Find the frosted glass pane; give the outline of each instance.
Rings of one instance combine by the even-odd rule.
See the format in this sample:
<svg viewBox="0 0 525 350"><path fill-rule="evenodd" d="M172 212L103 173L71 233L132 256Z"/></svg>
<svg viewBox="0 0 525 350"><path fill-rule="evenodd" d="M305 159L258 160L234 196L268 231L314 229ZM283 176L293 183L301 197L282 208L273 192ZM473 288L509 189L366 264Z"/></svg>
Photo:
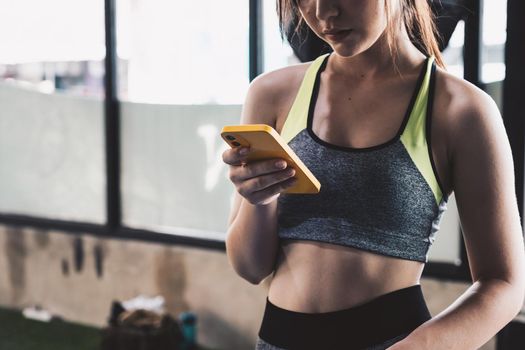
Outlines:
<svg viewBox="0 0 525 350"><path fill-rule="evenodd" d="M0 21L0 80L5 80L23 87L30 87L37 91L48 93L58 92L103 99L104 95L103 81L105 48L104 33L104 0L15 0L0 0L0 13L4 15Z"/></svg>
<svg viewBox="0 0 525 350"><path fill-rule="evenodd" d="M276 2L265 0L263 4L263 68L264 72L270 71L293 64L301 63L295 55L286 38L282 41L279 30L278 16L276 10Z"/></svg>
<svg viewBox="0 0 525 350"><path fill-rule="evenodd" d="M119 99L136 102L170 104L238 104L242 102L249 83L248 65L249 61L249 2L245 0L230 0L226 1L208 0L191 1L183 0L117 0L117 52L119 59Z"/></svg>
<svg viewBox="0 0 525 350"><path fill-rule="evenodd" d="M459 21L449 41L449 44L446 49L442 52L446 67L448 72L458 77L463 78L464 72L464 60L463 55L465 32L465 22L463 21Z"/></svg>
<svg viewBox="0 0 525 350"><path fill-rule="evenodd" d="M219 135L223 125L239 124L241 109L241 105L159 105L124 102L121 107L122 115L122 174L123 220L126 226L151 229L157 231L220 239L224 239L234 186L228 178L228 168L222 160L222 152L229 147Z"/></svg>
<svg viewBox="0 0 525 350"><path fill-rule="evenodd" d="M0 12L2 16L0 23L0 63L11 64L41 62L92 61L102 60L105 55L104 30L104 0L98 0L4 0L0 0Z"/></svg>
<svg viewBox="0 0 525 350"><path fill-rule="evenodd" d="M0 115L0 213L21 214L48 218L99 223L105 223L105 184L103 113L103 101L98 99L57 94L47 94L27 89L0 81L0 104L2 108Z"/></svg>
<svg viewBox="0 0 525 350"><path fill-rule="evenodd" d="M483 10L482 27L483 25L481 58L482 66L482 75L481 79L485 83L495 82L504 80L505 76L505 62L504 55L506 38L507 4L507 0L482 0Z"/></svg>
<svg viewBox="0 0 525 350"><path fill-rule="evenodd" d="M449 198L446 210L442 218L440 225L440 229L437 234L434 243L429 252L429 258L430 262L440 262L451 263L457 265L461 265L460 252L460 242L462 238L460 234L460 222L454 193Z"/></svg>

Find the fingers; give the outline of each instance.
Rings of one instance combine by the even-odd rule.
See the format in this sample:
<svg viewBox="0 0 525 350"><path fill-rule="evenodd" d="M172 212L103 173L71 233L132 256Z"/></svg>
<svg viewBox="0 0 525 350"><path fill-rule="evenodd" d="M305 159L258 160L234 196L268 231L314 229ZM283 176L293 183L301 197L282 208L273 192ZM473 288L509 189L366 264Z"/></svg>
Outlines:
<svg viewBox="0 0 525 350"><path fill-rule="evenodd" d="M234 182L238 182L262 175L267 174L285 169L288 165L284 159L277 158L262 160L254 160L248 161L249 149L247 154L242 154L239 149L232 149L223 153L223 160L230 165L230 180Z"/></svg>
<svg viewBox="0 0 525 350"><path fill-rule="evenodd" d="M280 171L262 175L255 176L244 180L238 187L239 193L248 195L254 192L261 191L273 185L277 184L290 178L295 175L295 169L291 168Z"/></svg>
<svg viewBox="0 0 525 350"><path fill-rule="evenodd" d="M246 162L246 156L248 152L249 154L249 148L245 147L237 147L235 148L229 149L225 151L222 153L222 157L224 162L230 165L240 165L244 162ZM241 152L242 150L247 150L247 151L246 155Z"/></svg>
<svg viewBox="0 0 525 350"><path fill-rule="evenodd" d="M253 161L249 163L243 163L236 173L235 175L241 179L246 180L255 177L280 171L287 168L287 162L279 158L274 158L276 159L272 159L257 161Z"/></svg>
<svg viewBox="0 0 525 350"><path fill-rule="evenodd" d="M274 200L279 196L281 192L293 185L298 180L293 177L295 174L295 169L291 168L284 159L276 158L257 161L248 161L249 148L243 147L237 147L223 152L223 161L230 165L230 179L235 185L239 194L248 200L251 204L267 204ZM242 149L247 149L248 153L242 154Z"/></svg>
<svg viewBox="0 0 525 350"><path fill-rule="evenodd" d="M297 182L297 178L292 177L282 181L270 186L262 190L254 192L247 198L250 203L254 205L259 204L267 204L271 202L279 197L281 192L292 186Z"/></svg>

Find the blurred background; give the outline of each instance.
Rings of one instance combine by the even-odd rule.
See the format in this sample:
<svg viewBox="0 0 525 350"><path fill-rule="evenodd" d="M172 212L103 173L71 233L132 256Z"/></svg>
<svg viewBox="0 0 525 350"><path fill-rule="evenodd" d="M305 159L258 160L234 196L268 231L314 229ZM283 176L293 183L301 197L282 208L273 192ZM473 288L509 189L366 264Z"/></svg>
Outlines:
<svg viewBox="0 0 525 350"><path fill-rule="evenodd" d="M185 1L181 0L0 0L0 252L0 349L98 349L110 324L115 301L128 301L142 295L141 306L155 304L181 324L188 349L253 349L260 324L270 277L255 287L236 275L227 260L224 241L233 190L221 153L228 147L218 135L223 125L239 123L242 104L250 81L262 73L317 57L323 49L312 35L303 47L280 36L274 0ZM519 104L525 90L524 3L518 0L457 0L433 4L444 37L443 48L448 71L475 84L491 95L501 110L513 150L518 204L523 213L524 107ZM432 315L439 313L468 288L471 280L455 202L452 195L421 283ZM521 314L482 349L525 349L524 321Z"/></svg>

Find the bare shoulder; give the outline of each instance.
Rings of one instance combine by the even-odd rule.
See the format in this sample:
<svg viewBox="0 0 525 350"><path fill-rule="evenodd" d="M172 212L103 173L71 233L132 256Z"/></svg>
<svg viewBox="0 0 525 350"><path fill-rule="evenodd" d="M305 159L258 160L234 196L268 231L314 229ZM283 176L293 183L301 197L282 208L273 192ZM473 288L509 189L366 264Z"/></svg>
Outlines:
<svg viewBox="0 0 525 350"><path fill-rule="evenodd" d="M464 122L470 118L501 118L497 107L491 96L473 84L442 69L438 67L438 72L436 84L436 91L438 99L441 103L442 107L447 109L448 115L454 120L448 120L451 122Z"/></svg>
<svg viewBox="0 0 525 350"><path fill-rule="evenodd" d="M446 134L448 153L451 160L458 147L461 147L462 142L469 138L479 138L483 136L493 139L502 136L501 133L503 124L500 112L495 102L491 96L473 84L442 69L438 68L436 79L435 100L435 104L433 117L441 130ZM479 133L486 133L483 135Z"/></svg>
<svg viewBox="0 0 525 350"><path fill-rule="evenodd" d="M508 138L499 109L492 97L479 88L467 81L438 68L436 83L436 89L434 115L436 121L446 140L448 154L451 166L456 168L459 163L465 164L467 157L470 163L477 156L480 161L476 164L471 164L475 171L485 171L481 167L509 157L511 152ZM456 191L460 180L456 178L453 185Z"/></svg>
<svg viewBox="0 0 525 350"><path fill-rule="evenodd" d="M256 77L250 84L248 89L243 107L241 119L242 124L262 123L272 126L279 132L283 117L285 117L298 91L306 70L311 62L307 62L292 65L263 73Z"/></svg>

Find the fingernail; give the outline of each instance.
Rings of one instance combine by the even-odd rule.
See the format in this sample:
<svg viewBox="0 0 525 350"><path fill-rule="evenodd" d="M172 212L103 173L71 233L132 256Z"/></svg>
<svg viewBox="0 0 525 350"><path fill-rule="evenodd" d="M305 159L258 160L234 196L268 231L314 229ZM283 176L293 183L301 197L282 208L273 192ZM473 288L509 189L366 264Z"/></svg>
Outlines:
<svg viewBox="0 0 525 350"><path fill-rule="evenodd" d="M242 155L243 155L247 154L249 150L247 149L249 148L244 147L240 149L239 153Z"/></svg>
<svg viewBox="0 0 525 350"><path fill-rule="evenodd" d="M279 162L278 160L275 164L276 167L279 168L284 169L286 166L286 162L281 160Z"/></svg>

